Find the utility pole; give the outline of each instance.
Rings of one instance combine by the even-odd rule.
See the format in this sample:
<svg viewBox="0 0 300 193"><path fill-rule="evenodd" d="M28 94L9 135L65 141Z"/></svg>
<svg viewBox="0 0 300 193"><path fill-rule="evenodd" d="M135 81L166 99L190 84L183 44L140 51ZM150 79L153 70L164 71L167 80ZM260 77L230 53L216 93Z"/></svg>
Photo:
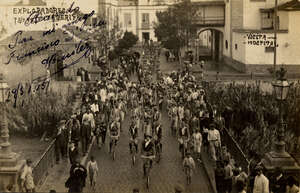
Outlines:
<svg viewBox="0 0 300 193"><path fill-rule="evenodd" d="M278 29L277 22L277 18L278 4L278 0L275 0L274 16L273 21L274 25L273 23L274 31L274 60L273 58L274 65L274 77L276 77L276 73L275 72L276 72L277 56L277 27Z"/></svg>

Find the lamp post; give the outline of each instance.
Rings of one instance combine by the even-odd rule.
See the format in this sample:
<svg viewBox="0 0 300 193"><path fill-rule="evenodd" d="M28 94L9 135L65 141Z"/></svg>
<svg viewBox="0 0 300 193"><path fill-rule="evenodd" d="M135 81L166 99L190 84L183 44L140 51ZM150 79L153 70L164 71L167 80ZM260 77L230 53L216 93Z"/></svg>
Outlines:
<svg viewBox="0 0 300 193"><path fill-rule="evenodd" d="M8 89L9 88L7 83L3 80L3 74L0 74L0 95L1 111L2 113L0 121L1 141L1 145L0 158L8 156L12 153L11 152L9 140L9 132L6 118L5 103L5 94Z"/></svg>
<svg viewBox="0 0 300 193"><path fill-rule="evenodd" d="M300 172L300 168L295 159L291 157L289 153L285 151L284 133L285 131L286 125L283 120L283 110L282 112L283 102L286 100L290 86L288 82L284 77L286 71L283 67L280 70L276 71L276 75L278 75L277 79L272 85L274 89L274 93L279 104L280 115L279 126L276 133L277 135L277 139L274 146L274 150L270 152L265 154L265 156L261 161L264 166L266 170L266 175L272 175L276 167L281 167L286 175L293 175L299 178Z"/></svg>
<svg viewBox="0 0 300 193"><path fill-rule="evenodd" d="M288 92L290 87L290 85L286 79L285 80L284 75L286 71L282 68L281 68L278 74L279 74L279 77L278 78L272 85L274 89L274 93L279 103L279 112L280 114L279 127L277 131L277 136L278 140L279 141L275 142L275 151L279 154L284 154L286 153L285 150L284 133L286 125L284 123L283 118L282 107L283 103L287 97Z"/></svg>
<svg viewBox="0 0 300 193"><path fill-rule="evenodd" d="M277 20L278 4L278 0L275 0L274 15L273 21L274 25L273 23L274 29L274 53L273 58L274 56L273 60L274 64L274 72L276 72L277 55L277 27L278 29L277 23L278 25Z"/></svg>
<svg viewBox="0 0 300 193"><path fill-rule="evenodd" d="M14 186L13 191L16 192L20 190L18 186L18 179L19 173L21 169L24 164L24 160L18 160L18 154L12 152L11 149L11 145L9 141L9 133L7 121L6 116L5 105L6 99L5 101L5 96L6 92L9 88L7 82L4 81L4 78L2 73L0 73L0 113L1 111L0 118L0 134L1 140L0 147L1 145L0 154L0 192L3 192L8 184L13 184Z"/></svg>

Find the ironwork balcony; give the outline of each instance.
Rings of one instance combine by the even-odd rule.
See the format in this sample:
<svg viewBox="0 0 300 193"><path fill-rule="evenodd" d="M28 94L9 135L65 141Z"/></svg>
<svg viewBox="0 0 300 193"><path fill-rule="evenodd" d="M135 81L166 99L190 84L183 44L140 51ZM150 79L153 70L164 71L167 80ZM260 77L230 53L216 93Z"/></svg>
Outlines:
<svg viewBox="0 0 300 193"><path fill-rule="evenodd" d="M192 23L195 25L200 26L224 26L225 24L225 17L223 16L210 16L206 17L199 17L192 19Z"/></svg>

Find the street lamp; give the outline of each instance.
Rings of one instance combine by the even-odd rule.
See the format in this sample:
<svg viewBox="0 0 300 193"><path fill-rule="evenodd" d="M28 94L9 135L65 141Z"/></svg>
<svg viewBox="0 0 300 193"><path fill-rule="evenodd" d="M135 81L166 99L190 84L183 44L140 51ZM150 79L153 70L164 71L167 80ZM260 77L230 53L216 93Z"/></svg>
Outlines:
<svg viewBox="0 0 300 193"><path fill-rule="evenodd" d="M275 96L279 103L280 120L280 124L277 133L278 140L275 144L275 148L276 147L275 151L280 154L285 153L285 148L284 135L285 125L283 119L282 106L283 102L287 97L287 96L290 86L289 82L284 78L285 72L287 71L282 68L277 72L278 76L278 78L272 85L274 89L274 92Z"/></svg>
<svg viewBox="0 0 300 193"><path fill-rule="evenodd" d="M289 175L298 176L299 179L300 168L296 161L289 153L285 151L284 132L285 132L286 124L284 124L283 119L282 106L287 97L290 86L289 82L284 78L286 71L284 68L280 68L280 70L276 71L275 75L276 75L277 79L272 85L274 89L275 96L279 103L280 117L279 125L278 129L276 133L277 137L274 150L265 154L264 158L260 161L266 170L266 175L269 176L273 175L276 167L281 167L286 174Z"/></svg>
<svg viewBox="0 0 300 193"><path fill-rule="evenodd" d="M1 146L0 157L7 156L9 156L11 153L9 139L9 133L8 126L6 118L5 102L5 95L8 89L9 89L8 85L4 80L2 72L0 75L0 102L2 115L1 116L0 123L1 141L2 139Z"/></svg>
<svg viewBox="0 0 300 193"><path fill-rule="evenodd" d="M9 142L9 133L7 121L6 117L5 104L6 100L5 99L5 94L6 94L8 89L9 89L7 82L4 81L4 78L2 73L0 73L0 128L1 145L0 154L0 192L4 192L5 188L8 184L12 184L14 188L13 188L12 192L17 192L21 190L19 186L18 185L19 174L25 162L20 160L18 160L18 154L11 151L11 145Z"/></svg>

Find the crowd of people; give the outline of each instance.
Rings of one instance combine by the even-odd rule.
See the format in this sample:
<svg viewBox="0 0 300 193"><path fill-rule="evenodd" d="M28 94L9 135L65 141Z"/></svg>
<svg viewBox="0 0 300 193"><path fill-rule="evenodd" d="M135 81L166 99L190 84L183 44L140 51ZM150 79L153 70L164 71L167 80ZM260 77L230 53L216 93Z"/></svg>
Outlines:
<svg viewBox="0 0 300 193"><path fill-rule="evenodd" d="M250 192L259 193L278 192L279 188L284 188L284 193L294 193L297 186L296 180L291 177L285 183L279 184L279 179L283 179L283 171L270 180L262 174L263 169L260 164L256 162L249 166L249 171L242 171L241 167L236 164L227 149L226 145L221 142L226 125L223 112L220 112L207 96L202 82L197 81L188 69L163 75L158 74L156 79L156 56L147 56L143 53L141 59L137 54L120 57L120 65L108 71L103 72L100 79L93 84L88 84L83 88L82 103L69 120L62 120L55 131L56 143L56 154L57 162L68 155L71 164L70 177L66 183L70 192L82 192L86 177L89 176L91 187L95 188L96 179L98 172L98 167L94 156L92 155L87 167L80 165L80 154L86 155L89 146L92 142L92 137L95 136L98 147L101 148L106 144L108 136L109 151L111 152L112 146L117 146L121 132L128 131L130 140L128 142L130 152L140 152L146 159L156 155L158 148L163 149L162 138L163 129L169 130L178 141L178 149L182 158L182 164L186 172L192 172L195 168L195 163L202 164L201 152L206 152L216 165L215 174L217 193L239 193ZM161 119L163 110L167 112L171 125L167 128L162 127ZM130 117L130 127L125 129L123 125L126 116ZM137 81L130 80L133 74L137 74ZM139 136L143 136L143 142L139 142ZM149 160L152 168L152 159ZM144 163L144 175L146 174ZM81 147L80 153L79 143Z"/></svg>

